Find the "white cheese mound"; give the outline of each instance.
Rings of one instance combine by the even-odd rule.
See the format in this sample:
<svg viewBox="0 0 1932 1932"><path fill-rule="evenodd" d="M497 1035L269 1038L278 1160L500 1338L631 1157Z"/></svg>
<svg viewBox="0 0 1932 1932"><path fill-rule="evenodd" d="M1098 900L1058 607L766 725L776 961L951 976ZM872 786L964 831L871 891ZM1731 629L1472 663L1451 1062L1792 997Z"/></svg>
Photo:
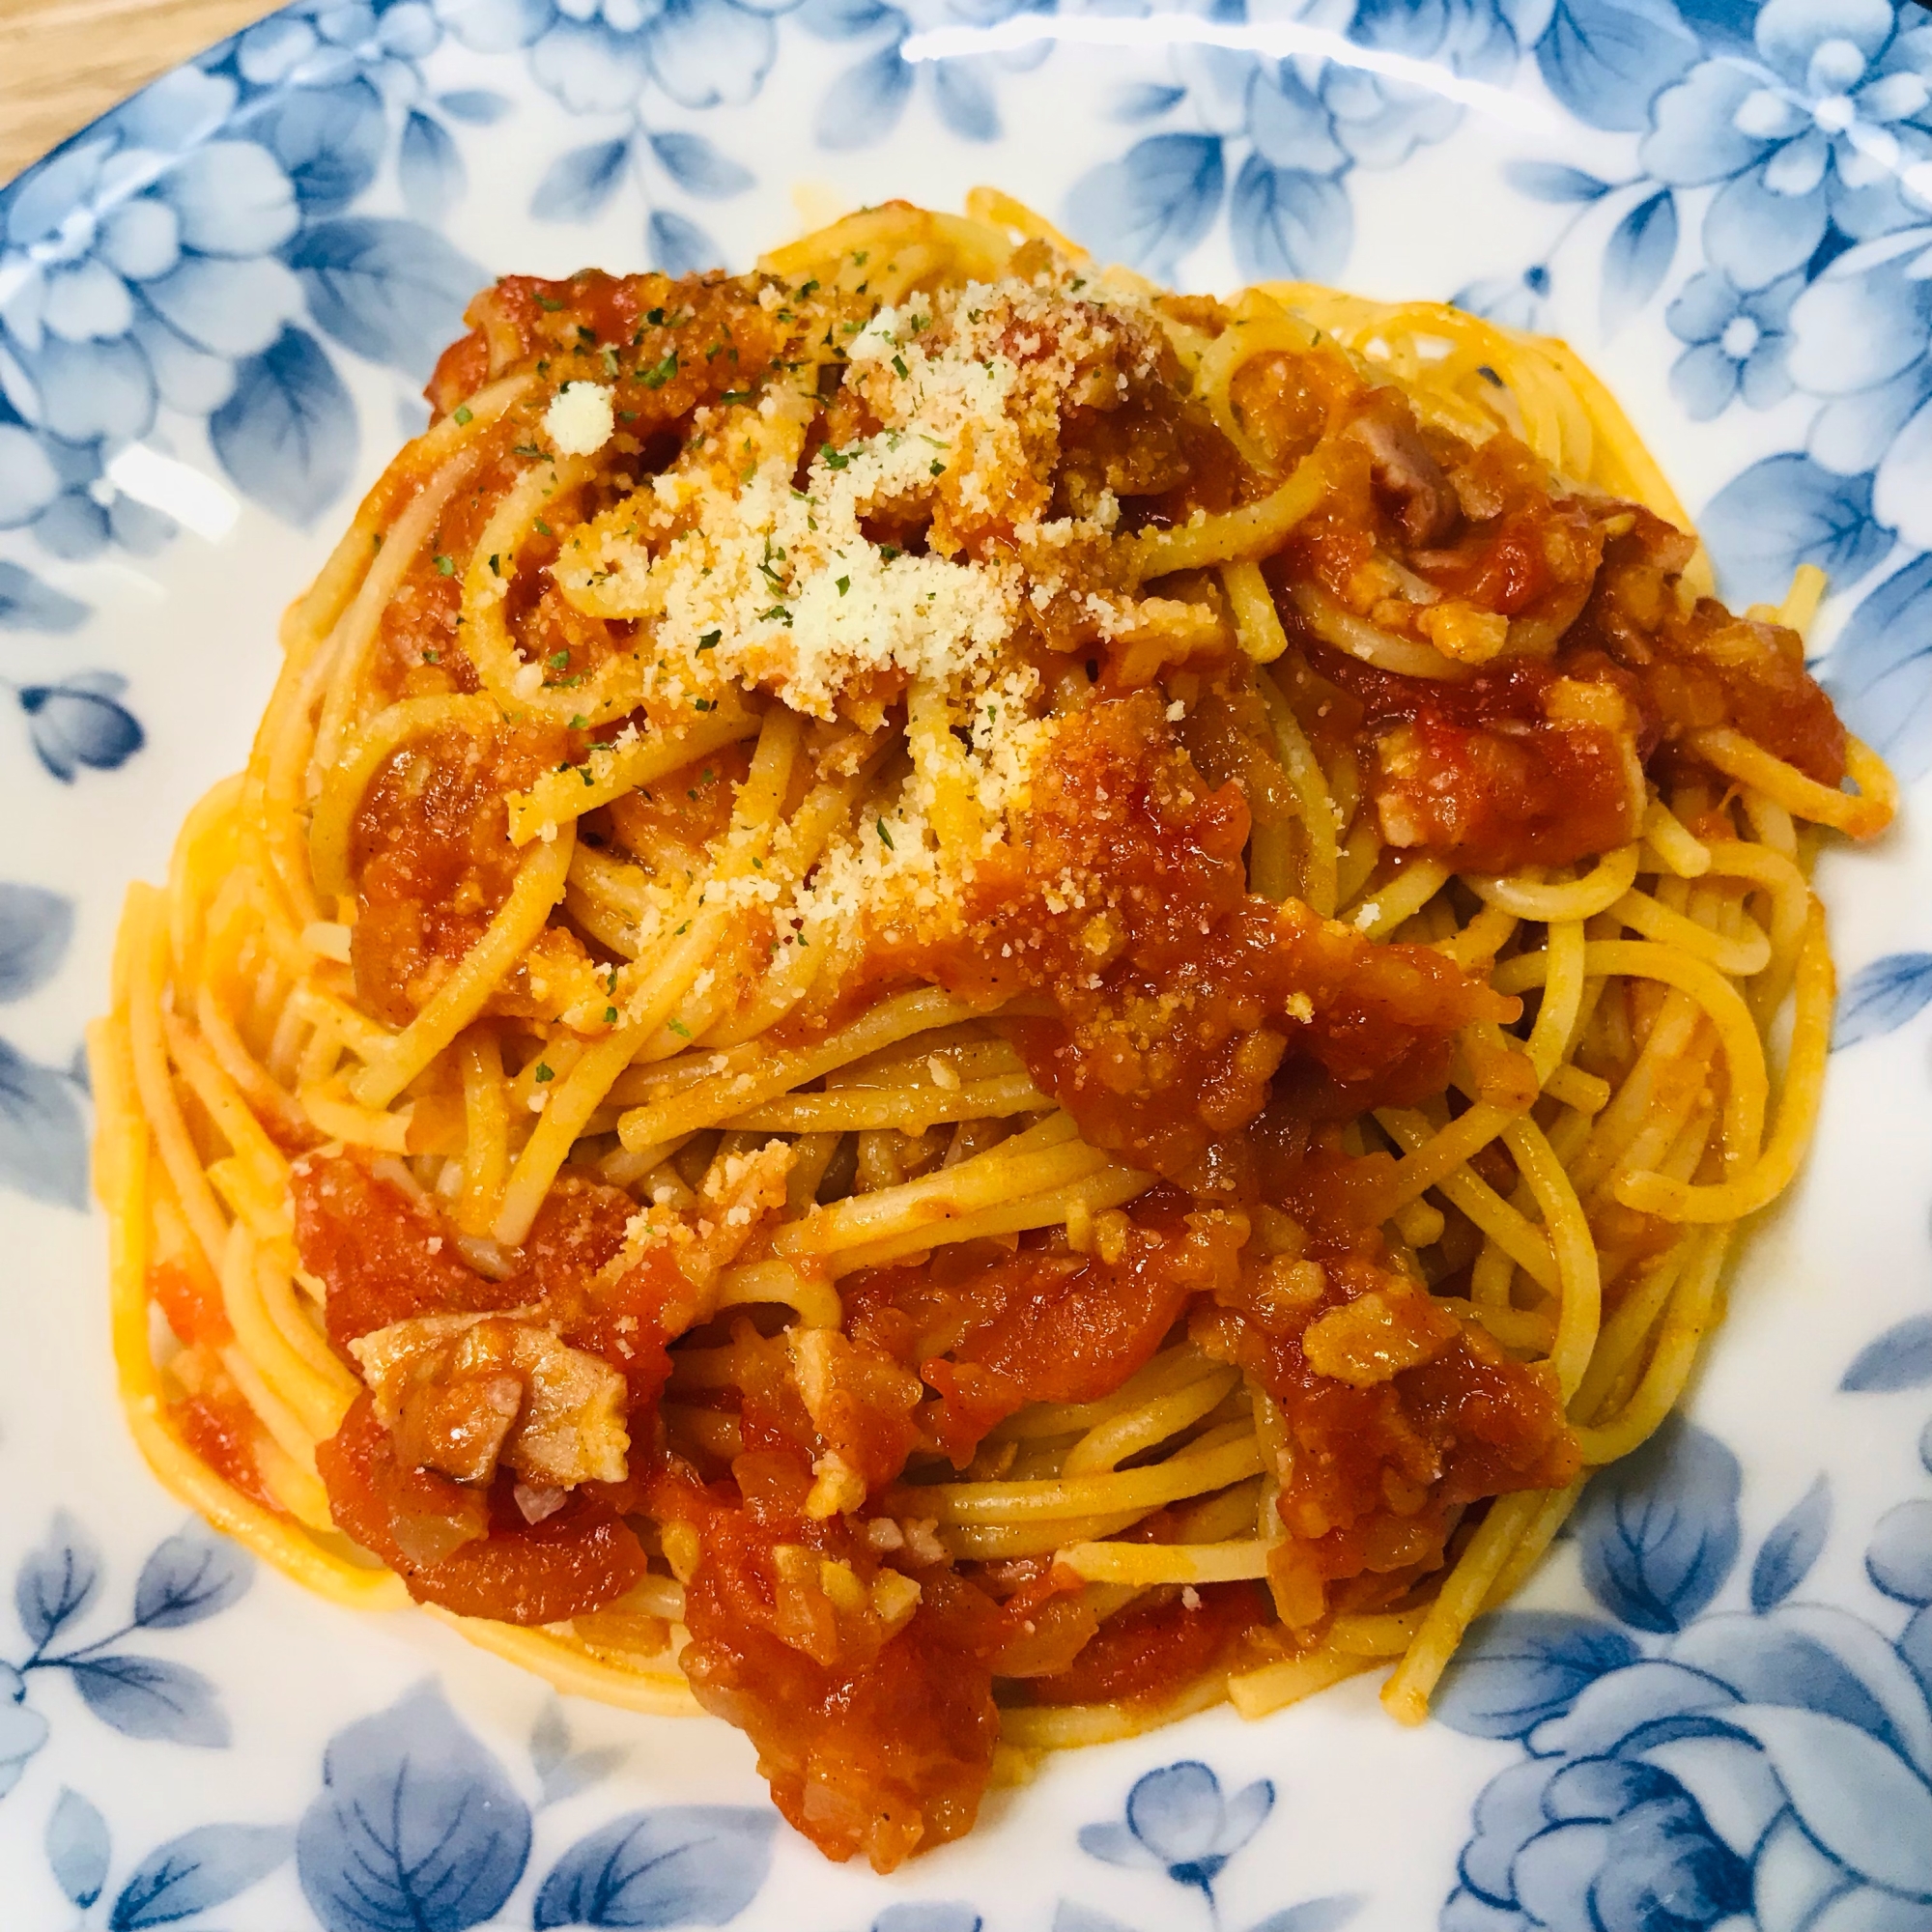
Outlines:
<svg viewBox="0 0 1932 1932"><path fill-rule="evenodd" d="M961 532L1009 517L1037 544L1070 541L1076 529L1041 523L1061 411L1091 381L1120 384L1118 365L1149 361L1153 333L1099 302L1070 299L1062 289L1009 279L884 307L847 345L847 386L881 427L838 448L820 440L810 376L774 379L757 400L701 409L687 448L613 519L579 536L558 563L558 580L589 609L644 620L667 673L699 690L720 679L766 688L808 715L832 718L846 688L885 673L945 679L961 692L993 675L1032 586L1018 561L967 555ZM926 554L906 554L866 533L878 527L930 526ZM1110 499L1078 533L1102 534L1117 512Z"/></svg>
<svg viewBox="0 0 1932 1932"><path fill-rule="evenodd" d="M559 455L588 456L602 448L613 436L615 424L611 388L589 382L575 382L564 384L553 400L544 417L544 427Z"/></svg>
<svg viewBox="0 0 1932 1932"><path fill-rule="evenodd" d="M1134 298L1045 278L973 285L881 309L846 345L845 390L877 428L835 447L827 440L811 367L770 377L758 392L698 410L691 438L669 467L570 538L554 572L567 598L588 612L637 621L649 643L648 695L667 703L731 685L759 688L817 719L859 718L905 685L942 693L954 728L928 743L895 796L825 852L807 883L744 876L711 889L711 901L769 909L789 944L819 945L865 919L923 928L956 914L961 881L1011 837L1054 721L1037 717L1040 678L1010 647L1023 621L1065 590L1059 558L1112 532L1120 507L1106 492L1086 517L1052 517L1051 483L1064 410L1124 394L1129 374L1151 375L1162 339ZM564 406L587 390L601 410L600 442L611 434L609 391L572 384L546 419L560 451L585 447ZM884 533L923 529L919 554L895 546ZM963 829L943 846L934 820Z"/></svg>

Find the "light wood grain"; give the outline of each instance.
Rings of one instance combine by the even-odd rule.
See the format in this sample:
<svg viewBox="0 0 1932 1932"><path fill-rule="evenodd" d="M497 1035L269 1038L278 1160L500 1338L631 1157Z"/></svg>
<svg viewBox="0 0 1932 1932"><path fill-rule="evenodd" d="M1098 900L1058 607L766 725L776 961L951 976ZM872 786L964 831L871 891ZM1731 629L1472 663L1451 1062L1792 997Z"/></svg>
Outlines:
<svg viewBox="0 0 1932 1932"><path fill-rule="evenodd" d="M8 181L46 151L161 73L273 10L267 0L0 0L0 182Z"/></svg>

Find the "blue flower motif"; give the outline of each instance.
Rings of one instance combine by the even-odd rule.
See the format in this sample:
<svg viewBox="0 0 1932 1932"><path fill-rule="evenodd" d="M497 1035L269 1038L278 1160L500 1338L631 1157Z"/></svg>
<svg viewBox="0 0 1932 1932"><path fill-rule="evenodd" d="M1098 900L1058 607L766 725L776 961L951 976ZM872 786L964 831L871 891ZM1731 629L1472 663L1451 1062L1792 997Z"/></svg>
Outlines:
<svg viewBox="0 0 1932 1932"><path fill-rule="evenodd" d="M1932 1925L1932 1501L1902 1502L1881 1519L1865 1554L1871 1583L1914 1613L1896 1639L1849 1610L1791 1601L1830 1534L1830 1489L1816 1483L1774 1527L1749 1571L1753 1613L1698 1613L1729 1577L1737 1555L1736 1463L1716 1439L1678 1423L1668 1439L1598 1480L1577 1524L1586 1586L1625 1626L1554 1612L1505 1612L1479 1623L1436 1702L1437 1717L1469 1735L1520 1739L1528 1756L1493 1778L1478 1800L1442 1932L1695 1932ZM1854 1379L1847 1389L1910 1385Z"/></svg>
<svg viewBox="0 0 1932 1932"><path fill-rule="evenodd" d="M388 104L412 105L420 96L420 62L437 48L442 28L427 0L389 0L389 5L341 4L341 0L303 0L242 33L235 45L236 71L252 86L331 87L359 77L370 81Z"/></svg>
<svg viewBox="0 0 1932 1932"><path fill-rule="evenodd" d="M1925 355L1932 342L1932 223L1893 233L1842 253L1798 296L1789 312L1789 370L1798 387L1826 399L1809 429L1808 451L1825 468L1843 476L1872 471L1875 518L1919 550L1932 549L1932 366Z"/></svg>
<svg viewBox="0 0 1932 1932"><path fill-rule="evenodd" d="M1696 1932L1731 1918L1764 1927L1800 1923L1799 1901L1833 1896L1842 1924L1911 1924L1932 1897L1932 1713L1924 1689L1897 1650L1865 1621L1838 1609L1810 1606L1702 1618L1654 1655L1596 1679L1567 1710L1528 1733L1529 1760L1501 1774L1484 1792L1461 1864L1462 1885L1443 1914L1444 1932L1592 1925L1627 1932ZM1925 1582L1925 1527L1911 1523L1897 1564L1910 1588Z"/></svg>
<svg viewBox="0 0 1932 1932"><path fill-rule="evenodd" d="M1667 327L1688 348L1672 367L1671 388L1693 420L1707 421L1721 413L1739 394L1753 409L1771 408L1791 394L1794 386L1787 365L1789 310L1804 284L1802 272L1786 276L1761 290L1742 290L1719 270L1704 270L1690 279L1666 310Z"/></svg>
<svg viewBox="0 0 1932 1932"><path fill-rule="evenodd" d="M1236 259L1244 277L1336 278L1352 245L1352 215L1344 181L1355 167L1397 168L1420 147L1446 139L1461 121L1463 106L1443 94L1374 68L1314 54L1280 60L1224 47L1190 43L1172 54L1173 88L1137 89L1122 104L1126 117L1146 120L1183 106L1200 132L1158 132L1075 184L1067 213L1072 230L1102 254L1129 261L1159 278L1173 278L1180 257L1206 234L1225 199ZM1296 0L1263 13L1236 0L1214 12L1218 20L1289 19L1348 37L1373 52L1434 62L1459 76L1494 80L1508 77L1520 56L1517 17L1536 12L1515 0Z"/></svg>
<svg viewBox="0 0 1932 1932"><path fill-rule="evenodd" d="M1808 263L1833 222L1846 236L1863 240L1922 219L1932 201L1932 27L1890 0L1767 0L1756 14L1751 51L1701 61L1657 97L1639 154L1649 172L1671 186L1719 186L1704 221L1704 244L1712 264L1744 289L1762 289Z"/></svg>
<svg viewBox="0 0 1932 1932"><path fill-rule="evenodd" d="M1232 1855L1247 1843L1272 1810L1275 1795L1271 1780L1256 1780L1225 1799L1217 1776L1204 1763L1186 1759L1147 1774L1136 1782L1128 1796L1124 1825L1111 1822L1083 1828L1078 1842L1091 1855L1113 1864L1162 1869L1174 1883L1196 1888L1211 1897L1213 1883Z"/></svg>
<svg viewBox="0 0 1932 1932"><path fill-rule="evenodd" d="M426 0L298 0L237 37L228 58L235 74L251 94L250 115L259 114L266 139L298 165L298 190L311 213L344 205L376 176L393 121L401 125L395 165L405 206L416 218L434 223L446 213L466 186L466 171L458 144L440 114L459 120L497 118L510 105L506 98L484 90L432 95L423 65L443 39L443 27Z"/></svg>
<svg viewBox="0 0 1932 1932"><path fill-rule="evenodd" d="M527 49L533 76L570 110L581 114L629 111L652 82L676 102L691 109L745 104L756 96L776 53L774 18L798 0L436 0L436 14L463 43L485 53Z"/></svg>
<svg viewBox="0 0 1932 1932"><path fill-rule="evenodd" d="M828 88L815 120L815 133L821 145L834 150L857 149L884 139L898 124L923 78L935 113L950 129L966 140L992 141L1003 132L996 89L1001 75L1036 68L1052 50L1047 43L989 55L957 55L916 65L903 59L900 47L915 30L910 11L875 0L806 0L797 17L805 30L825 41L868 43L867 51ZM945 0L940 8L923 13L922 25L988 27L1033 8L1036 0Z"/></svg>
<svg viewBox="0 0 1932 1932"><path fill-rule="evenodd" d="M232 79L188 69L172 73L0 192L0 527L33 524L57 554L84 554L117 533L113 491L101 484L100 452L146 434L160 404L204 416L232 393L238 362L266 349L301 306L301 286L275 253L299 224L295 191L283 167L264 146L223 131L238 92ZM128 506L120 516L137 543L166 534Z"/></svg>

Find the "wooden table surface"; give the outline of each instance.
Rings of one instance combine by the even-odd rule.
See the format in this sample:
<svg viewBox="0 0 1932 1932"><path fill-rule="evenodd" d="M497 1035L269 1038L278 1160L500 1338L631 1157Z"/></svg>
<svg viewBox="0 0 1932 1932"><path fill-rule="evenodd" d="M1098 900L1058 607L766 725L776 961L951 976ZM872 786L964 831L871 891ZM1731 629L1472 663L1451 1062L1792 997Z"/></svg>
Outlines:
<svg viewBox="0 0 1932 1932"><path fill-rule="evenodd" d="M152 79L222 38L271 11L275 0L0 0L0 183L4 183L63 139Z"/></svg>

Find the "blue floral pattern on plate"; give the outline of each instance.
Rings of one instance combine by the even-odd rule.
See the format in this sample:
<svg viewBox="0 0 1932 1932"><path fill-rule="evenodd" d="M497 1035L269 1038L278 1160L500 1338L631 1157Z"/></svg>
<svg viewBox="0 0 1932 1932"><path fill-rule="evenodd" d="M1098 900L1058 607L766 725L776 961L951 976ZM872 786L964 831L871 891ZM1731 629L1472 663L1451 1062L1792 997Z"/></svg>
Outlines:
<svg viewBox="0 0 1932 1932"><path fill-rule="evenodd" d="M17 717L0 773L21 838L0 870L0 1163L23 1346L0 1365L0 1446L20 1640L0 1653L0 1891L24 1927L196 1925L244 1932L727 1924L767 1932L1161 1932L1579 1926L1591 1932L1891 1932L1932 1926L1918 1821L1932 1787L1932 1502L1895 1455L1906 1396L1932 1386L1925 1057L1932 986L1932 873L1916 848L1894 856L1896 889L1845 893L1834 1095L1892 1124L1854 1158L1829 1105L1819 1184L1874 1190L1859 1208L1804 1203L1834 1257L1879 1220L1890 1245L1847 1267L1863 1290L1719 1355L1794 1378L1829 1318L1845 1362L1799 1409L1819 1463L1792 1465L1758 1409L1718 1390L1643 1458L1599 1480L1533 1602L1490 1621L1441 1698L1440 1789L1402 1788L1424 1831L1404 1860L1361 1831L1419 1742L1383 1730L1348 1690L1254 1730L1226 1718L1059 1764L967 1842L887 1882L824 1868L776 1823L734 1742L565 1705L459 1646L302 1605L203 1530L175 1528L144 1475L34 1459L48 1439L121 1445L96 1369L105 1342L73 1326L101 1264L83 1221L88 1097L75 1052L123 878L156 871L185 798L241 754L272 614L419 407L412 394L485 272L592 260L677 270L748 255L783 229L789 174L822 171L848 203L900 191L947 204L977 178L1024 193L1094 247L1163 276L1321 276L1446 296L1515 326L1560 328L1601 355L1670 459L1682 451L1732 598L1776 598L1800 560L1833 576L1821 667L1857 728L1918 776L1932 753L1932 17L1886 0L1188 0L1180 24L1151 0L299 0L141 94L0 191L0 676ZM1456 186L1439 235L1408 216L1437 180ZM205 620L234 588L235 637Z"/></svg>
<svg viewBox="0 0 1932 1932"><path fill-rule="evenodd" d="M481 1743L432 1680L333 1733L322 1755L317 1792L293 1824L215 1823L191 1830L151 1851L121 1883L108 1918L113 1932L182 1921L235 1899L293 1856L300 1895L324 1932L464 1932L499 1918L531 1872L540 1812L604 1781L621 1753L575 1750L558 1704L543 1706L527 1745L537 1802L526 1802L519 1774ZM128 1736L224 1747L230 1741L208 1681L195 1672L109 1649L131 1631L177 1629L217 1615L248 1587L247 1560L197 1524L161 1544L142 1570L131 1622L111 1635L55 1654L49 1646L95 1597L100 1562L77 1525L61 1520L21 1568L15 1604L34 1649L17 1667L0 1665L12 1709L0 1703L0 1798L47 1738L47 1719L24 1702L28 1671L67 1669L98 1715ZM780 1820L770 1806L669 1805L623 1812L567 1845L509 1921L540 1931L727 1924L764 1890ZM1208 1766L1188 1759L1144 1775L1128 1793L1124 1823L1094 1824L1079 1833L1080 1849L1112 1864L1150 1867L1201 1895L1212 1914L1215 1879L1265 1822L1275 1803L1272 1783L1258 1779L1227 1799ZM64 1787L46 1822L44 1855L62 1893L84 1914L103 1895L114 1862L109 1821L86 1796ZM870 1932L980 1932L981 1914L962 1901L916 1901L891 1906L873 1920ZM1335 1895L1272 1913L1248 1932L1341 1932L1362 1900ZM1133 1932L1116 1918L1062 1899L1055 1932Z"/></svg>
<svg viewBox="0 0 1932 1932"><path fill-rule="evenodd" d="M1115 110L1123 121L1172 121L1078 183L1067 205L1073 231L1102 254L1121 257L1159 277L1173 277L1180 261L1225 213L1237 265L1244 277L1335 280L1348 261L1352 238L1349 177L1357 169L1393 169L1455 130L1463 112L1453 97L1395 77L1375 66L1350 66L1334 59L1280 58L1207 43L1176 50L1169 82L1142 81L1120 92ZM1283 20L1347 36L1369 53L1439 64L1458 79L1502 80L1520 58L1519 31L1538 10L1535 0L1459 0L1453 5L1410 6L1404 0L1308 0L1283 8L1233 6L1220 18L1269 23Z"/></svg>
<svg viewBox="0 0 1932 1932"><path fill-rule="evenodd" d="M1220 1923L1214 1888L1229 1861L1255 1837L1275 1806L1274 1782L1263 1777L1226 1795L1214 1771L1198 1760L1183 1760L1145 1774L1128 1793L1123 1821L1089 1825L1078 1833L1081 1850L1110 1864L1159 1871L1172 1885L1199 1891L1213 1923ZM1357 1894L1312 1898L1269 1914L1247 1932L1334 1932L1353 1918L1364 1900ZM1055 1914L1054 1932L1133 1932L1117 1918L1063 1897Z"/></svg>
<svg viewBox="0 0 1932 1932"><path fill-rule="evenodd" d="M224 1749L233 1738L215 1685L203 1672L178 1662L117 1648L135 1633L178 1630L205 1621L236 1604L251 1582L251 1559L198 1522L158 1544L140 1570L130 1616L110 1634L80 1642L70 1627L88 1618L100 1594L104 1565L99 1549L78 1523L64 1512L57 1514L43 1541L23 1559L14 1577L14 1607L31 1648L15 1662L0 1662L0 1798L11 1790L48 1736L48 1719L28 1694L36 1674L66 1673L94 1716L128 1737Z"/></svg>
<svg viewBox="0 0 1932 1932"><path fill-rule="evenodd" d="M0 528L26 527L46 554L151 554L173 533L167 513L116 478L114 456L167 412L201 425L227 478L273 512L306 526L340 498L360 451L355 407L330 346L418 378L480 271L438 232L470 180L464 146L516 109L514 90L434 86L427 70L444 43L525 65L532 81L599 133L553 156L531 192L531 213L547 223L590 221L634 179L645 196L648 255L671 272L716 260L720 248L685 205L730 200L754 185L754 170L700 130L664 124L658 110L740 108L762 91L787 13L807 35L858 50L825 89L813 126L829 150L861 148L890 136L926 75L938 120L970 142L1000 136L1000 79L1047 59L1050 43L913 64L901 52L917 26L994 27L1023 10L1012 0L953 0L921 11L863 0L396 0L383 8L303 0L113 114L0 194ZM1667 298L1677 397L1694 421L1804 395L1813 407L1802 449L1750 466L1711 500L1707 524L1739 596L1775 595L1798 560L1822 561L1847 589L1889 560L1890 603L1846 635L1830 672L1855 722L1911 771L1932 756L1932 658L1895 641L1932 611L1932 580L1908 573L1932 539L1920 447L1932 448L1926 365L1932 300L1913 265L1932 247L1932 24L1901 19L1891 0L1769 0L1760 8L1663 0L1298 0L1217 10L1217 21L1304 27L1361 47L1364 64L1199 41L1165 56L1166 72L1113 89L1112 113L1153 129L1073 184L1065 205L1072 229L1097 248L1167 276L1222 222L1243 275L1339 277L1352 249L1354 178L1400 168L1462 125L1462 101L1405 77L1421 63L1497 88L1533 61L1549 93L1584 125L1630 135L1629 170L1614 181L1560 161L1513 161L1504 178L1525 197L1573 209L1535 264L1464 283L1460 298L1507 320L1534 323L1581 213L1617 209L1598 265L1605 320L1615 327L1662 296L1695 198L1700 263ZM388 174L410 219L346 213ZM17 624L58 621L70 607L44 590L12 599Z"/></svg>
<svg viewBox="0 0 1932 1932"><path fill-rule="evenodd" d="M1832 1522L1831 1486L1821 1476L1766 1536L1748 1575L1748 1610L1708 1611L1739 1556L1739 1463L1718 1439L1679 1422L1643 1452L1596 1480L1577 1523L1586 1585L1616 1623L1564 1613L1504 1611L1477 1626L1436 1701L1436 1716L1472 1735L1520 1740L1528 1756L1492 1780L1478 1801L1442 1932L1604 1928L1604 1932L1702 1932L1705 1927L1923 1927L1932 1921L1932 1497L1897 1502L1879 1519L1864 1551L1870 1585L1909 1613L1898 1632L1834 1605L1792 1601L1822 1552ZM1855 1364L1844 1384L1849 1393L1932 1384L1932 1349L1902 1354L1894 1335L1887 1358L1906 1368L1878 1382ZM1932 1474L1932 1425L1920 1452Z"/></svg>

